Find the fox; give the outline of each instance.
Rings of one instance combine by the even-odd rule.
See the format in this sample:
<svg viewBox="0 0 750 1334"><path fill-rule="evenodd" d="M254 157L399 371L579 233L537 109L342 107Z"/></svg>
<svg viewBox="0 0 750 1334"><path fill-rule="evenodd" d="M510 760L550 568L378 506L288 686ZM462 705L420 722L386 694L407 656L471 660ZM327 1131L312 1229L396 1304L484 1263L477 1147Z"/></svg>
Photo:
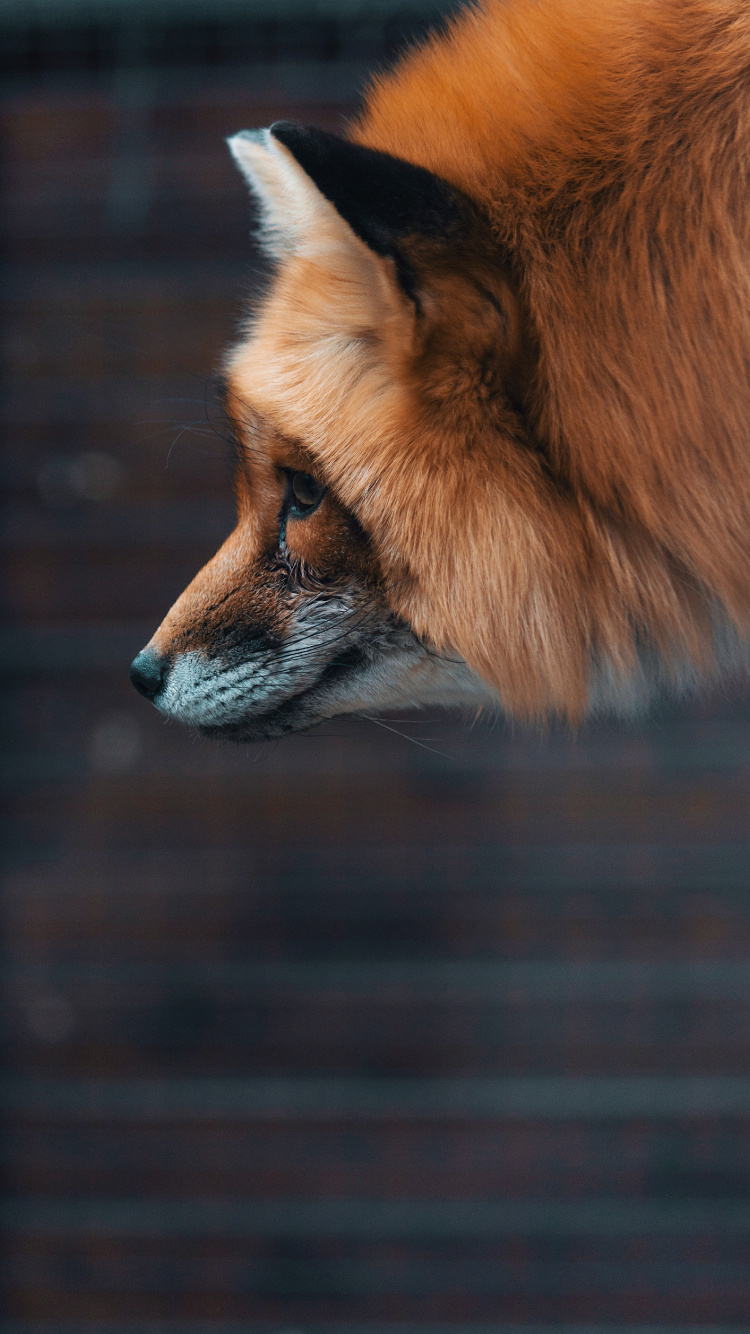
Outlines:
<svg viewBox="0 0 750 1334"><path fill-rule="evenodd" d="M464 9L374 78L341 135L289 121L239 132L227 142L256 206L258 241L269 261L271 277L220 368L224 404L236 445L237 527L179 598L130 669L133 685L165 715L213 736L252 741L281 736L341 715L442 706L537 723L639 712L665 692L679 695L748 672L750 634L750 6L740 0L482 0Z"/></svg>

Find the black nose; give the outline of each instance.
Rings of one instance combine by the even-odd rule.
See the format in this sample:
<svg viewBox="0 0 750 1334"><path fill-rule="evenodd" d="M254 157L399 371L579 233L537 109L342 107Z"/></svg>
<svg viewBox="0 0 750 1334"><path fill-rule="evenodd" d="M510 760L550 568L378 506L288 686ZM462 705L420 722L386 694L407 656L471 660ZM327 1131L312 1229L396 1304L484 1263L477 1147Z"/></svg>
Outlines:
<svg viewBox="0 0 750 1334"><path fill-rule="evenodd" d="M167 660L151 649L144 649L139 653L130 666L130 679L137 691L152 701L161 689L166 674Z"/></svg>

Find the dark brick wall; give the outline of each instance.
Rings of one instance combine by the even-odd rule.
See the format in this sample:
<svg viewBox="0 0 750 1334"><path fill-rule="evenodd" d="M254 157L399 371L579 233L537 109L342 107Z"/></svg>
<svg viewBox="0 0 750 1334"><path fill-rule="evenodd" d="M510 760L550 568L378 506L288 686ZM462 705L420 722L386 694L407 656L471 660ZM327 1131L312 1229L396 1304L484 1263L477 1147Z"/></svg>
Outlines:
<svg viewBox="0 0 750 1334"><path fill-rule="evenodd" d="M331 724L315 735L250 749L220 748L165 725L127 684L127 662L232 522L227 453L209 376L254 280L246 198L221 141L227 133L289 114L334 129L352 102L354 81L377 52L305 49L295 32L279 64L100 61L96 74L28 67L1 101L5 170L3 300L7 386L2 408L5 809L3 1084L5 1334L253 1334L449 1334L574 1326L750 1329L750 923L748 819L750 709L738 694L662 714L639 727L600 727L542 738L440 717Z"/></svg>

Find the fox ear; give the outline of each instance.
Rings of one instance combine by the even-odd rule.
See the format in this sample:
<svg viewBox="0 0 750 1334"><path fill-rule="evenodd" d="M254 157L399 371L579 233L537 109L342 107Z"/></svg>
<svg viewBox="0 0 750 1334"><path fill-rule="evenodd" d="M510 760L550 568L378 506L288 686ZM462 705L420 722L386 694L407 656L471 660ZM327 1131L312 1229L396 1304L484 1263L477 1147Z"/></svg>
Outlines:
<svg viewBox="0 0 750 1334"><path fill-rule="evenodd" d="M241 132L227 142L261 209L261 236L267 249L276 254L315 247L319 226L332 209L373 252L394 258L400 280L408 292L413 286L413 277L398 244L408 236L448 236L458 229L462 218L458 197L445 181L422 168L323 131L282 120L263 130Z"/></svg>

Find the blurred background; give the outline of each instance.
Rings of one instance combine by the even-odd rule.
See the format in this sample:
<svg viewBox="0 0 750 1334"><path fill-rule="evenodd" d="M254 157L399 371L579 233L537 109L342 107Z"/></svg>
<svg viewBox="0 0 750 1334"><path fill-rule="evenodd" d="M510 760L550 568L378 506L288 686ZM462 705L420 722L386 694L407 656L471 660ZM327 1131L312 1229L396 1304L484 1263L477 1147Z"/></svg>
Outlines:
<svg viewBox="0 0 750 1334"><path fill-rule="evenodd" d="M437 716L337 723L282 743L242 748L216 745L167 725L129 686L126 668L180 590L233 525L229 465L210 377L255 279L248 203L222 138L283 116L337 129L369 73L444 13L429 0L149 0L1 0L3 188L2 290L5 390L2 402L4 793L2 1334L530 1334L542 1330L750 1330L750 708L740 692L661 712L645 723L539 736Z"/></svg>

